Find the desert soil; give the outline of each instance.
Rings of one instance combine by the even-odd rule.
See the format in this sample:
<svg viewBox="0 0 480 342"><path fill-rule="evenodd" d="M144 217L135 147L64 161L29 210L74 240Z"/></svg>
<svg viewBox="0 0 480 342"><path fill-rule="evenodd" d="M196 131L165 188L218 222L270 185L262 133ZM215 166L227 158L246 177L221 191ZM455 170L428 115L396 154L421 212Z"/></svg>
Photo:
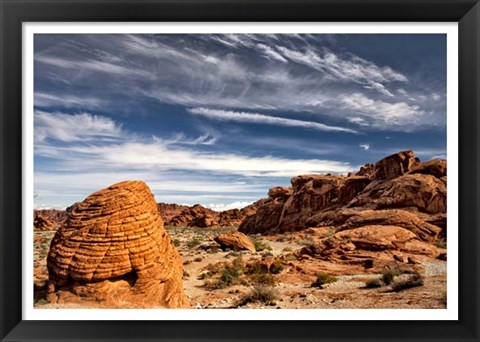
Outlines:
<svg viewBox="0 0 480 342"><path fill-rule="evenodd" d="M380 279L382 274L365 272L360 269L317 260L297 260L292 252L305 246L309 242L304 240L290 239L284 235L262 236L258 235L250 236L257 246L263 246L263 250L252 253L247 251L222 251L213 240L214 236L233 228L219 228L215 229L166 227L180 253L184 266L183 286L192 306L197 309L230 308L260 309L371 308L446 308L446 261L430 259L419 259L424 281L424 285L395 292L391 291L391 287L386 285L376 288L365 288L366 280ZM271 276L275 281L274 285L263 286L274 299L241 303L244 298L250 294L256 285L246 275L240 276L241 281L213 288L205 285L217 282L222 270L236 259L246 264L267 259L282 259L283 270L279 273ZM48 278L46 266L46 256L54 232L35 231L34 254L35 288L40 289ZM318 287L311 287L316 278L315 274L324 271L337 277L337 281ZM47 304L41 297L41 291L36 291L36 307L58 307L58 305Z"/></svg>

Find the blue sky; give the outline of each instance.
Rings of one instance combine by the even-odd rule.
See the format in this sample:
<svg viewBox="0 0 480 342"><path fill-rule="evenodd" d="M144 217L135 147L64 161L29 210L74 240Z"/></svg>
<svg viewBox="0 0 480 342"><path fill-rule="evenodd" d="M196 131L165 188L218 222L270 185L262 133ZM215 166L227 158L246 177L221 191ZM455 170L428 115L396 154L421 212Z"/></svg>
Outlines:
<svg viewBox="0 0 480 342"><path fill-rule="evenodd" d="M292 176L304 173L346 173L402 149L413 149L422 160L446 157L446 36L437 34L335 35L217 35L50 35L36 34L35 39L34 70L35 99L34 118L34 161L35 207L63 207L84 199L90 193L124 179L140 179L148 183L158 201L188 204L199 203L219 210L242 206L266 196L268 188L278 185L288 185Z"/></svg>

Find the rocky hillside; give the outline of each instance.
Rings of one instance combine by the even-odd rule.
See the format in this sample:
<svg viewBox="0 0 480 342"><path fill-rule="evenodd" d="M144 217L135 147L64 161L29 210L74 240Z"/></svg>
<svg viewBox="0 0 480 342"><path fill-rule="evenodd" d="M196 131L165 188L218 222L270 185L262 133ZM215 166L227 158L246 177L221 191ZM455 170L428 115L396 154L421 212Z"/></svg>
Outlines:
<svg viewBox="0 0 480 342"><path fill-rule="evenodd" d="M162 203L158 203L158 209L161 216L164 220L165 226L182 227L195 227L206 228L229 227L238 227L245 218L254 214L258 205L264 201L260 201L241 209L233 209L220 212L215 211L197 204L191 207L183 205Z"/></svg>
<svg viewBox="0 0 480 342"><path fill-rule="evenodd" d="M160 203L157 204L158 211L164 222L165 226L172 227L192 227L207 228L230 227L238 227L245 218L254 214L257 207L265 200L261 200L241 209L232 209L220 212L215 211L197 204L193 206L189 206L176 204ZM34 229L40 231L55 231L66 221L68 211L72 209L77 203L65 210L47 209L34 211Z"/></svg>
<svg viewBox="0 0 480 342"><path fill-rule="evenodd" d="M424 241L446 236L446 160L433 160L423 163L410 150L400 152L387 157L374 164L367 164L356 173L346 176L329 174L325 175L311 174L298 176L291 179L292 187L274 187L268 192L269 197L258 206L256 213L246 218L240 226L239 231L249 234L259 233L270 234L303 230L310 227L332 226L339 231L370 225L394 225L415 231Z"/></svg>

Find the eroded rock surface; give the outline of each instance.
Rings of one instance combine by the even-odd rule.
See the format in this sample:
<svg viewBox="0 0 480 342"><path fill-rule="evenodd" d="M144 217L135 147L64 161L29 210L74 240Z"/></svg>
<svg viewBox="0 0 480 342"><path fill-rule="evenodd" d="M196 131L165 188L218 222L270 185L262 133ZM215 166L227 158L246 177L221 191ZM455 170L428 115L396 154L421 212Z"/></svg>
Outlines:
<svg viewBox="0 0 480 342"><path fill-rule="evenodd" d="M221 246L222 250L228 248L235 250L247 250L251 252L255 252L256 250L254 245L248 236L244 234L237 231L231 231L226 233L220 234L213 239Z"/></svg>
<svg viewBox="0 0 480 342"><path fill-rule="evenodd" d="M152 193L145 183L138 181L125 181L93 193L67 213L68 218L52 240L47 261L50 285L50 294L46 297L49 301L58 303L79 301L86 305L92 304L102 307L167 307L171 308L188 307L189 303L183 291L182 282L183 267L179 255L168 234L165 230Z"/></svg>
<svg viewBox="0 0 480 342"><path fill-rule="evenodd" d="M445 236L446 220L446 162L442 160L434 160L422 163L414 155L413 151L402 151L385 158L374 164L367 164L356 174L350 173L347 177L339 175L302 175L292 178L292 188L272 188L269 192L269 196L257 209L256 213L246 218L240 226L239 231L250 234L258 233L265 234L298 231L311 227L336 226L338 231L342 231L367 225L393 225L404 228L416 234L419 240L433 242L440 236Z"/></svg>

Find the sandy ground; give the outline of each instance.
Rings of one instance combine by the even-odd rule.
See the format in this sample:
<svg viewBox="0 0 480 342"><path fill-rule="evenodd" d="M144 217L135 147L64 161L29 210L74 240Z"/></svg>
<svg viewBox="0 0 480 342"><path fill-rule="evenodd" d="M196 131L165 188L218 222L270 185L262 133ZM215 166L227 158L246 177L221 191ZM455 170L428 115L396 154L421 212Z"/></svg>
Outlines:
<svg viewBox="0 0 480 342"><path fill-rule="evenodd" d="M348 268L343 268L339 274L332 274L338 277L335 282L318 287L312 287L312 282L316 279L315 275L298 268L307 262L293 258L292 252L304 246L306 241L287 239L282 235L269 237L255 236L250 237L259 245L263 245L264 250L253 253L244 251L222 251L213 240L216 235L229 229L167 228L181 255L184 266L184 289L191 302L192 307L200 309L209 308L301 309L330 308L446 308L446 261L427 259L421 261L424 285L407 289L399 292L392 292L391 287L386 285L376 288L365 288L365 281L381 278L382 274L362 273L353 268L350 274ZM283 269L280 273L269 276L274 279L274 285L262 286L270 298L250 302L246 299L258 285L245 274L239 277L239 281L216 288L205 284L217 283L222 271L236 259L241 259L244 264L267 259L283 258ZM40 289L48 277L45 259L54 232L35 232L34 254L35 260L35 286ZM314 265L313 269L334 269L339 266L309 259L309 265ZM36 306L46 308L53 306L42 300L39 291L36 300Z"/></svg>

